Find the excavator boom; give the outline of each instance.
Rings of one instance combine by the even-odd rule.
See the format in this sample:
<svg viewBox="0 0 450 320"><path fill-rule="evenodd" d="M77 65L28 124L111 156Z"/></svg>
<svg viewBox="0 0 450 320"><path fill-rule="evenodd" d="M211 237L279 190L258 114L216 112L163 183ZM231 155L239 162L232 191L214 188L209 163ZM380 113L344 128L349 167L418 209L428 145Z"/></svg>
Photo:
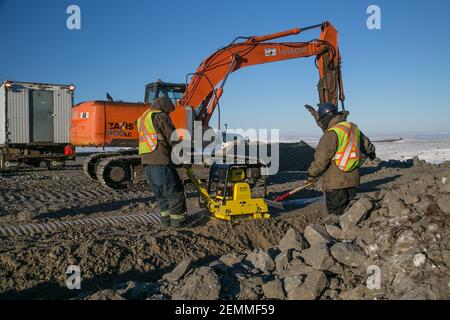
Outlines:
<svg viewBox="0 0 450 320"><path fill-rule="evenodd" d="M325 22L321 24L305 28L298 28L263 36L247 37L245 41L236 43L239 37L229 45L217 51L202 62L192 77L183 96L180 100L179 106L190 107L196 111L196 119L203 122L203 126L208 126L212 115L222 94L224 86L229 74L245 67L267 63L305 57L316 56L320 79L318 86L320 102L332 102L336 104L340 99L343 105L344 97L340 71L340 60L337 31L330 23ZM319 27L321 31L319 39L312 40L307 42L265 42L299 33Z"/></svg>

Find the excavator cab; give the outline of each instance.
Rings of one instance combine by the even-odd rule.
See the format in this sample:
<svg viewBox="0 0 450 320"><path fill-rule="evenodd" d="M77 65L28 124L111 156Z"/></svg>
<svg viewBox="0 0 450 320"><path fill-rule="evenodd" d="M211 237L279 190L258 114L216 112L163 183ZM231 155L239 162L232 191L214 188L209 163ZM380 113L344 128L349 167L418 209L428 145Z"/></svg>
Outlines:
<svg viewBox="0 0 450 320"><path fill-rule="evenodd" d="M186 85L178 83L167 83L160 80L156 82L151 83L146 86L145 93L145 97L144 99L145 103L151 104L155 99L164 96L170 98L173 104L182 97L186 89Z"/></svg>

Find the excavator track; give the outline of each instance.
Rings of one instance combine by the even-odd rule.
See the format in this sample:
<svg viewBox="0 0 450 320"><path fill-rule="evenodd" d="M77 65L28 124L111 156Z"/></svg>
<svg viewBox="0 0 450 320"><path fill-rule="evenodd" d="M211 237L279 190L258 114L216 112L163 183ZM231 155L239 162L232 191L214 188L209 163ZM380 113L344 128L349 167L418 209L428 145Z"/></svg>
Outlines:
<svg viewBox="0 0 450 320"><path fill-rule="evenodd" d="M119 155L119 153L107 152L105 153L95 153L88 156L83 163L83 173L91 180L97 181L96 170L97 165L100 160L108 157L113 156Z"/></svg>
<svg viewBox="0 0 450 320"><path fill-rule="evenodd" d="M144 174L140 156L136 154L128 155L118 154L101 158L97 164L95 173L96 179L101 185L107 188L115 190L122 189L130 189L142 191L148 190L148 185ZM185 170L180 166L177 170L181 179L188 192L196 191L191 184L189 178L186 174ZM209 168L202 165L194 165L197 175L203 180L207 180L209 176Z"/></svg>
<svg viewBox="0 0 450 320"><path fill-rule="evenodd" d="M136 149L113 152L109 152L93 154L88 157L83 164L83 170L86 176L92 180L97 181L104 187L115 190L124 189L131 189L139 191L143 191L148 190L148 186L141 163L141 158L137 153ZM182 181L185 186L186 192L195 192L195 188L192 184L184 168L178 166L177 170ZM200 180L207 181L209 177L209 167L201 164L194 164L193 168ZM232 162L238 160L244 162L249 161L251 158L245 157L238 159L234 157L227 157L227 160Z"/></svg>
<svg viewBox="0 0 450 320"><path fill-rule="evenodd" d="M130 188L133 183L135 177L134 172L136 167L140 166L141 162L140 156L136 154L132 155L119 155L108 157L100 161L97 166L96 172L97 180L104 186L113 189L125 189Z"/></svg>
<svg viewBox="0 0 450 320"><path fill-rule="evenodd" d="M98 180L97 175L97 167L100 161L104 160L103 159L117 156L126 155L133 155L137 154L137 150L131 149L133 150L123 150L115 152L111 152L95 153L88 156L83 163L83 171L86 176L91 180L97 181Z"/></svg>

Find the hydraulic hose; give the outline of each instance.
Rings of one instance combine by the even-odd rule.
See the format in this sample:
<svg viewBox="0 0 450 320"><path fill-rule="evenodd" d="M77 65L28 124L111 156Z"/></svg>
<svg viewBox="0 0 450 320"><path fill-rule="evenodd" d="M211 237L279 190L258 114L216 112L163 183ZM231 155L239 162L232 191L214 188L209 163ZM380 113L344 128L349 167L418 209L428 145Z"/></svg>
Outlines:
<svg viewBox="0 0 450 320"><path fill-rule="evenodd" d="M125 223L153 224L155 225L160 223L160 215L157 213L151 213L147 214L138 214L122 216L116 216L92 218L86 218L77 220L57 221L47 223L25 224L0 226L0 236L8 237L11 236L21 236L32 235L42 233L46 233L57 232L69 228L81 226L93 226L116 225L121 225ZM192 210L187 210L187 216L199 213L205 209L197 208Z"/></svg>

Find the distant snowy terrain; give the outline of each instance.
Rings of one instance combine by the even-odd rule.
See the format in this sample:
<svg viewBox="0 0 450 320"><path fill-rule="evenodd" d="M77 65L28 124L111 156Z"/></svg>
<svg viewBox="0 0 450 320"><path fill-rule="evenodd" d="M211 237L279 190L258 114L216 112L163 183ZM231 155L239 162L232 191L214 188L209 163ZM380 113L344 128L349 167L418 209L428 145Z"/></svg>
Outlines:
<svg viewBox="0 0 450 320"><path fill-rule="evenodd" d="M400 160L409 159L415 156L418 156L420 160L424 160L430 163L440 163L444 161L450 161L450 135L421 135L423 136L408 137L404 137L403 140L394 142L375 142L378 157L384 160L393 159Z"/></svg>
<svg viewBox="0 0 450 320"><path fill-rule="evenodd" d="M450 161L450 133L448 134L428 134L414 135L382 136L369 136L376 146L377 155L380 159L385 160L393 159L398 160L404 160L413 158L414 156L418 156L420 160L424 160L430 163L440 163L444 161ZM288 137L286 138L281 138L281 142L297 142L302 140L314 147L316 147L319 139L316 137ZM100 148L77 148L77 152L81 153L86 152L95 152L114 151L125 148ZM391 140L402 139L395 142Z"/></svg>
<svg viewBox="0 0 450 320"><path fill-rule="evenodd" d="M377 136L372 136L368 137L375 143L377 155L382 160L396 159L394 160L405 160L418 156L420 160L424 160L430 163L440 163L444 161L450 161L450 134L423 134L421 135ZM318 139L308 138L303 140L311 145L311 146L316 147ZM401 139L397 141L388 141L391 140Z"/></svg>

